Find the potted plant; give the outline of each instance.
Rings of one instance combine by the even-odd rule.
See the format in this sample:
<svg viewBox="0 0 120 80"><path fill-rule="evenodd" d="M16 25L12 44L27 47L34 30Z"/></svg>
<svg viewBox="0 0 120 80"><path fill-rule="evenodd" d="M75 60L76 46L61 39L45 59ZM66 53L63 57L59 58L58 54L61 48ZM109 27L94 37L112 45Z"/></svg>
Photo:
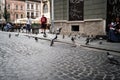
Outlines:
<svg viewBox="0 0 120 80"><path fill-rule="evenodd" d="M38 34L39 32L40 24L36 23L35 23L31 25L33 35L34 34Z"/></svg>

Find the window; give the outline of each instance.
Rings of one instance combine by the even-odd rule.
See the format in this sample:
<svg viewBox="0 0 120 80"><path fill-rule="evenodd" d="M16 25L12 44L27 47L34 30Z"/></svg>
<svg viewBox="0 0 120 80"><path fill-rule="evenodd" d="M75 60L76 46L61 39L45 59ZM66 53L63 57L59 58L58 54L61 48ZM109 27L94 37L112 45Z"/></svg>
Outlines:
<svg viewBox="0 0 120 80"><path fill-rule="evenodd" d="M18 10L18 5L16 5L16 10Z"/></svg>
<svg viewBox="0 0 120 80"><path fill-rule="evenodd" d="M18 14L16 14L16 19L18 19Z"/></svg>
<svg viewBox="0 0 120 80"><path fill-rule="evenodd" d="M31 8L30 7L28 3L27 5L27 9Z"/></svg>
<svg viewBox="0 0 120 80"><path fill-rule="evenodd" d="M23 6L21 4L21 10L23 10Z"/></svg>
<svg viewBox="0 0 120 80"><path fill-rule="evenodd" d="M0 9L1 11L1 7L0 5Z"/></svg>
<svg viewBox="0 0 120 80"><path fill-rule="evenodd" d="M27 12L27 16L30 16L30 14L31 13Z"/></svg>
<svg viewBox="0 0 120 80"><path fill-rule="evenodd" d="M31 18L34 18L34 13L32 11L31 16Z"/></svg>
<svg viewBox="0 0 120 80"><path fill-rule="evenodd" d="M31 9L34 9L34 5L32 3L31 5Z"/></svg>
<svg viewBox="0 0 120 80"><path fill-rule="evenodd" d="M43 6L43 12L46 13L48 12L48 6L49 5L45 4Z"/></svg>
<svg viewBox="0 0 120 80"><path fill-rule="evenodd" d="M36 10L38 10L38 4L36 4Z"/></svg>
<svg viewBox="0 0 120 80"><path fill-rule="evenodd" d="M71 27L72 31L79 31L79 25L72 25L72 27L71 25L72 29Z"/></svg>
<svg viewBox="0 0 120 80"><path fill-rule="evenodd" d="M23 18L23 14L21 14L21 18Z"/></svg>
<svg viewBox="0 0 120 80"><path fill-rule="evenodd" d="M36 13L36 17L38 17L38 13Z"/></svg>

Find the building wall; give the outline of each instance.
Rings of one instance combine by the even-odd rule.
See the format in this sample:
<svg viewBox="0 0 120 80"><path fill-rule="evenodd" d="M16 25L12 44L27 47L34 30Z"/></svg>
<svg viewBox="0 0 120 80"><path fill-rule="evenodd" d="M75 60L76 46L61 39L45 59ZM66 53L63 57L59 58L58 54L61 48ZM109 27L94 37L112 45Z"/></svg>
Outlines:
<svg viewBox="0 0 120 80"><path fill-rule="evenodd" d="M83 13L84 18L83 21L78 20L72 21L67 20L69 19L69 11L68 13L69 9L68 11L69 7L69 0L65 0L66 2L64 2L65 7L64 5L63 7L63 2L64 0L60 0L60 1L61 2L57 3L58 0L55 0L54 3L54 9L55 7L54 12L55 10L54 15L55 15L54 18L55 19L54 22L54 28L57 29L56 27L63 27L62 32L64 34L68 34L72 32L73 33L78 33L88 35L105 35L106 33L105 34L106 18L106 0L83 0L84 2L84 9L83 11L84 15ZM78 31L74 31L72 30L72 26L73 26L75 25L79 26L79 30ZM68 18L64 18L63 20L63 16L65 16ZM64 8L64 12L63 14L63 10Z"/></svg>
<svg viewBox="0 0 120 80"><path fill-rule="evenodd" d="M5 4L4 0L0 0L0 23L4 21L3 15L4 13L4 6L5 8L4 4Z"/></svg>
<svg viewBox="0 0 120 80"><path fill-rule="evenodd" d="M25 6L26 12L25 11L26 16L25 17L29 16L30 17L34 18L39 17L41 13L40 14L41 8L40 2L33 1L29 1L29 0L25 2ZM29 9L28 6L27 5L29 5ZM30 15L27 14L28 12L29 14ZM33 9L32 7L33 4ZM36 8L36 6L37 6L37 7ZM32 16L32 14L33 14L33 15Z"/></svg>
<svg viewBox="0 0 120 80"><path fill-rule="evenodd" d="M25 14L26 16L24 17L30 16L32 18L36 19L36 23L40 23L40 19L42 16L43 15L48 18L47 19L48 24L50 24L50 4L49 0L26 0L25 3ZM44 12L44 11L45 8L44 7L45 4L47 6L47 10L47 12ZM31 5L35 5L34 6L32 10ZM29 10L27 7L28 3L29 5ZM38 5L38 10L36 6L36 5ZM29 15L27 14L29 11ZM32 15L33 12L33 17Z"/></svg>
<svg viewBox="0 0 120 80"><path fill-rule="evenodd" d="M6 5L7 3L6 7L7 5L7 10L10 14L10 21L13 22L17 19L24 18L25 16L25 5L24 1L21 1L17 0L19 1L15 0L6 0Z"/></svg>
<svg viewBox="0 0 120 80"><path fill-rule="evenodd" d="M84 0L84 19L98 19L99 18L106 19L106 11L107 5L106 7L107 1L108 0Z"/></svg>
<svg viewBox="0 0 120 80"><path fill-rule="evenodd" d="M68 0L54 0L55 3L54 4L55 8L54 6L54 16L55 20L67 20L68 19L67 15L68 17L68 11L67 13L68 7Z"/></svg>

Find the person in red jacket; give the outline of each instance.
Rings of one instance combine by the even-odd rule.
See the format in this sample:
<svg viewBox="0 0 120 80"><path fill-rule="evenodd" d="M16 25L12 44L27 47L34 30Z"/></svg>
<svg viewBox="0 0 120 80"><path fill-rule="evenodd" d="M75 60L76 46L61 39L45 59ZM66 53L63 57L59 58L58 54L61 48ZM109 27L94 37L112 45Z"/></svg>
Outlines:
<svg viewBox="0 0 120 80"><path fill-rule="evenodd" d="M47 19L43 14L40 21L41 23L41 28L42 32L40 33L45 33L47 24Z"/></svg>

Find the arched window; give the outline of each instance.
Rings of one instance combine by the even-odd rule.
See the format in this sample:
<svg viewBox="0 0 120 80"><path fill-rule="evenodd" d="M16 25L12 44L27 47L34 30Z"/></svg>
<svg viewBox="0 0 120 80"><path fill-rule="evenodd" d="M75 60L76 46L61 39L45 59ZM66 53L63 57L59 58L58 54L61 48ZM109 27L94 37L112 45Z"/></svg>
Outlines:
<svg viewBox="0 0 120 80"><path fill-rule="evenodd" d="M45 4L43 6L43 13L47 13L48 11L48 6L49 5Z"/></svg>

